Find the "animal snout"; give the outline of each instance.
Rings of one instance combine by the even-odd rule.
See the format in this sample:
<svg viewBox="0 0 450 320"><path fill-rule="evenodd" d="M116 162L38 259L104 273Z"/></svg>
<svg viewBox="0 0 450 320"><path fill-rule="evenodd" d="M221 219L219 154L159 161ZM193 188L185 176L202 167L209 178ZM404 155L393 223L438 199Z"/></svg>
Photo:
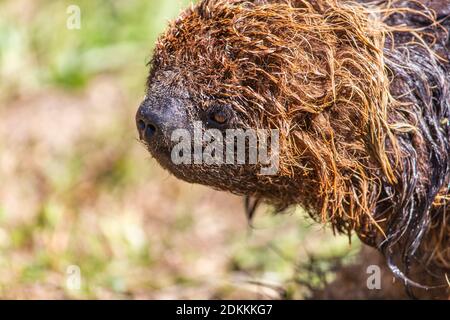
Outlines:
<svg viewBox="0 0 450 320"><path fill-rule="evenodd" d="M138 110L136 117L136 123L139 134L141 140L145 140L146 142L150 142L155 135L159 129L157 123L156 116L149 112L148 108L141 106Z"/></svg>
<svg viewBox="0 0 450 320"><path fill-rule="evenodd" d="M152 97L143 101L138 109L136 116L136 123L139 134L140 140L144 141L148 144L153 146L157 144L160 146L164 144L170 143L172 133L178 129L187 129L191 128L189 119L187 114L185 105L178 99L167 97Z"/></svg>

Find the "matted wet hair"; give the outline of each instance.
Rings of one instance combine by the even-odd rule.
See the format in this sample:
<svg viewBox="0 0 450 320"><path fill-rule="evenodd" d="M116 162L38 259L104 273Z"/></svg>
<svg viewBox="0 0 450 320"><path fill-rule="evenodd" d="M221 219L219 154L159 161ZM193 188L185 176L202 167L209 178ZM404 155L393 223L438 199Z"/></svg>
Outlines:
<svg viewBox="0 0 450 320"><path fill-rule="evenodd" d="M232 106L244 123L252 128L276 128L280 130L281 144L280 173L255 190L251 185L243 192L239 181L232 179L222 188L264 200L281 209L297 204L303 206L314 219L331 225L336 232L350 235L354 230L363 241L383 252L392 271L407 284L422 288L423 277L413 275L417 268L428 270L441 286L445 282L443 275L450 270L450 90L448 29L450 22L422 5L423 1L379 1L375 3L358 3L349 1L315 0L276 1L272 0L205 0L183 12L156 44L149 84L159 70L176 70L178 80L185 84L195 105L204 109L210 100ZM273 193L274 181L286 192ZM206 174L201 170L189 174Z"/></svg>

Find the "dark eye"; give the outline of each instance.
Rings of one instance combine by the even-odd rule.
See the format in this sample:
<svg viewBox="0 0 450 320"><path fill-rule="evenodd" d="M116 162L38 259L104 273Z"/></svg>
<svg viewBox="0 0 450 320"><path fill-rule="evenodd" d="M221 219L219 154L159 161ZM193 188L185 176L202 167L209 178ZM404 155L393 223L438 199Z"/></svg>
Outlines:
<svg viewBox="0 0 450 320"><path fill-rule="evenodd" d="M231 114L229 110L225 108L215 107L209 109L207 115L207 125L211 127L221 128L228 124L229 123L231 118Z"/></svg>
<svg viewBox="0 0 450 320"><path fill-rule="evenodd" d="M218 111L213 113L210 116L210 120L211 120L217 123L222 125L226 123L228 119L227 115L224 113L226 112Z"/></svg>

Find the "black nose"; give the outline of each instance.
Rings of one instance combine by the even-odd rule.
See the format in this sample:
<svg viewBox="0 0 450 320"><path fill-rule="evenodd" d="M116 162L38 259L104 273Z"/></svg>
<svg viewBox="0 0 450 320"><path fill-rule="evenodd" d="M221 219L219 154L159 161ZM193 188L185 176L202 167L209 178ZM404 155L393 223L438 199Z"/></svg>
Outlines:
<svg viewBox="0 0 450 320"><path fill-rule="evenodd" d="M154 120L152 118L145 110L143 107L140 107L137 113L136 120L137 127L140 137L141 140L146 140L144 141L150 142L151 138L154 136L157 131L157 127Z"/></svg>

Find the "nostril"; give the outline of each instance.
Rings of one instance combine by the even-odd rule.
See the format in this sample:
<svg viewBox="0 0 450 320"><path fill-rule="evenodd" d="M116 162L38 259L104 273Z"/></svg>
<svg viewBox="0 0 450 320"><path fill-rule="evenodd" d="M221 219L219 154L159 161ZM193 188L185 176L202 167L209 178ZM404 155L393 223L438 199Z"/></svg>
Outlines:
<svg viewBox="0 0 450 320"><path fill-rule="evenodd" d="M144 130L146 127L146 125L144 121L143 120L139 120L137 124L138 128L138 129L140 132L144 131Z"/></svg>
<svg viewBox="0 0 450 320"><path fill-rule="evenodd" d="M149 122L142 119L139 119L137 122L137 127L140 134L140 138L148 141L154 135L156 131L156 126Z"/></svg>
<svg viewBox="0 0 450 320"><path fill-rule="evenodd" d="M148 108L144 106L140 106L137 112L136 117L136 126L139 133L139 139L149 143L151 142L150 139L154 139L156 134L160 130L158 125L159 121L159 117L157 114L153 114Z"/></svg>
<svg viewBox="0 0 450 320"><path fill-rule="evenodd" d="M155 126L151 124L147 124L146 128L145 129L145 138L148 140L153 136L156 130L156 127Z"/></svg>

